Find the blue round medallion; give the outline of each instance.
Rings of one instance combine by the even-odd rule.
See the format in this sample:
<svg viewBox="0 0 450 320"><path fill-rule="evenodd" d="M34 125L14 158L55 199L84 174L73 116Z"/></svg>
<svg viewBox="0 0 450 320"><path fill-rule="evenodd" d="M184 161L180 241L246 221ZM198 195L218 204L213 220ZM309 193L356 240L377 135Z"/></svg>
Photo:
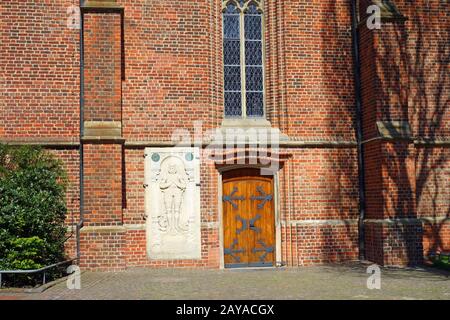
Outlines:
<svg viewBox="0 0 450 320"><path fill-rule="evenodd" d="M191 153L187 153L185 156L185 159L188 161L192 161L194 157L195 156Z"/></svg>
<svg viewBox="0 0 450 320"><path fill-rule="evenodd" d="M157 153L152 154L152 157L151 157L154 162L158 162L160 159L160 155Z"/></svg>

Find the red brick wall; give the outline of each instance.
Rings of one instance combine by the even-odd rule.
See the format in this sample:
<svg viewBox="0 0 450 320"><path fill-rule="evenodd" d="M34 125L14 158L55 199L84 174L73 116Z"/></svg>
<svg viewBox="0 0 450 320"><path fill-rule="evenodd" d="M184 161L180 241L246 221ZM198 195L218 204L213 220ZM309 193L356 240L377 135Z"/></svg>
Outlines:
<svg viewBox="0 0 450 320"><path fill-rule="evenodd" d="M102 271L113 271L122 270L127 267L126 260L126 234L124 231L106 230L88 231L84 230L81 232L80 241L81 244L80 249L81 253L80 262L80 267L85 270Z"/></svg>
<svg viewBox="0 0 450 320"><path fill-rule="evenodd" d="M356 148L345 149L322 148L312 149L305 149L282 149L283 151L292 155L281 171L279 177L282 194L282 211L290 211L291 220L315 220L358 219L358 192L356 154Z"/></svg>
<svg viewBox="0 0 450 320"><path fill-rule="evenodd" d="M356 223L349 224L343 223L340 225L314 225L310 226L300 225L293 227L283 229L281 237L285 241L282 247L282 253L284 263L289 266L298 266L320 264L342 262L354 260L358 260L358 232Z"/></svg>
<svg viewBox="0 0 450 320"><path fill-rule="evenodd" d="M386 222L382 221L366 223L365 233L366 249L366 258L381 265L391 265L400 266L421 264L423 261L422 233L423 234L422 224L420 220L402 220L393 222Z"/></svg>
<svg viewBox="0 0 450 320"><path fill-rule="evenodd" d="M448 55L450 50L448 45L450 33L448 13L450 9L450 3L437 0L426 1L420 0L410 3L405 0L398 0L398 6L408 18L406 25L408 35L407 42L407 53L404 58L409 66L409 103L412 117L411 121L414 132L417 136L425 138L448 138L450 134L450 108L448 108L448 100L450 96L450 80Z"/></svg>
<svg viewBox="0 0 450 320"><path fill-rule="evenodd" d="M150 140L170 141L174 129L180 127L193 128L193 120L203 120L205 128L217 117L217 111L214 105L215 93L219 89L213 86L214 81L217 86L218 76L214 65L221 60L221 55L213 55L212 50L223 44L214 39L219 31L218 22L213 21L213 9L219 9L219 1L216 8L212 8L210 0L190 1L153 1L139 0L137 1L119 1L125 8L125 41L126 45L125 60L126 70L123 85L123 135L128 140Z"/></svg>
<svg viewBox="0 0 450 320"><path fill-rule="evenodd" d="M346 146L310 146L283 148L282 152L289 156L279 174L279 203L282 228L282 261L288 265L303 265L356 259L358 254L358 184L356 147L348 144L355 141L355 118L350 1L265 0L266 106L268 120L294 141L346 141ZM118 0L124 8L124 39L121 38L121 16L117 13L86 13L85 21L85 120L121 121L124 141L168 142L175 128L193 131L194 121L201 120L204 130L219 126L223 117L223 87L221 1L176 1ZM9 1L2 4L0 71L1 116L0 139L29 141L42 139L79 141L79 30L67 28L67 7L79 1ZM450 93L448 62L448 4L441 1L415 1L397 0L398 8L410 19L401 24L388 22L378 31L360 30L364 139L377 138L376 121L407 120L411 125L414 138L449 140L450 133L450 108L446 108ZM201 169L202 260L194 261L149 261L146 256L143 183L144 171L143 147L92 141L84 142L85 188L85 227L81 234L82 266L89 269L116 270L127 266L178 267L218 267L220 263L218 189L219 174L213 163L204 159ZM365 144L367 219L435 217L438 222L423 225L423 246L426 253L438 250L449 250L448 201L450 157L447 146L421 146L410 141L373 141ZM366 223L366 258L381 264L406 264L420 260L422 230L415 224L391 225L379 220ZM54 150L66 163L71 183L68 194L69 212L77 212L79 155L79 146ZM99 226L109 226L113 229L94 229ZM73 253L73 239L67 249Z"/></svg>
<svg viewBox="0 0 450 320"><path fill-rule="evenodd" d="M448 14L450 7L449 3L441 2L436 0L428 2L422 0L414 3L418 5L414 8L405 1L400 1L399 5L410 18L407 23L409 36L408 41L408 57L410 64L410 88L409 102L413 110L412 128L418 137L426 139L448 140L450 136L450 110L448 103L450 96L450 75L448 71L449 65L448 57L450 50L448 45L450 33ZM448 144L443 146L421 146L416 149L416 167L417 187L416 192L417 212L420 217L432 217L433 223L424 223L424 254L450 250L449 232L450 224L449 216L450 210L450 156Z"/></svg>
<svg viewBox="0 0 450 320"><path fill-rule="evenodd" d="M68 232L67 237L69 237L65 244L66 252L68 258L76 258L76 225L79 221L80 217L80 202L79 167L80 161L78 148L74 147L69 148L56 149L46 149L50 152L53 152L58 158L62 160L66 170L68 179L68 185L66 193L67 214L65 222L68 228Z"/></svg>
<svg viewBox="0 0 450 320"><path fill-rule="evenodd" d="M387 225L383 226L383 265L409 265L414 266L423 262L422 225L420 221L415 221L411 223L407 222L398 223L393 225Z"/></svg>
<svg viewBox="0 0 450 320"><path fill-rule="evenodd" d="M188 259L182 260L149 260L147 255L145 230L128 230L126 235L127 245L125 250L127 259L127 266L131 267L136 266L143 266L160 268L164 267L175 268L190 268L194 267L199 268L219 268L220 259L219 254L219 237L217 229L207 228L203 227L201 231L202 235L201 247L202 257L198 260L192 260Z"/></svg>
<svg viewBox="0 0 450 320"><path fill-rule="evenodd" d="M270 96L272 105L276 112L273 120L275 124L278 117L284 131L295 139L304 140L354 140L354 93L351 32L351 13L349 1L337 1L329 0L316 2L296 0L280 2L274 1L266 1L275 6L276 22L281 26L275 30L268 30L270 36L278 40L274 43L268 42L267 47L275 46L272 59L279 59L278 65L268 64L269 72L275 67L274 86L269 83L268 88L273 90L274 97Z"/></svg>
<svg viewBox="0 0 450 320"><path fill-rule="evenodd" d="M379 142L373 141L364 145L364 154L365 176L366 213L365 214L367 219L382 219L384 216L383 210L384 206L382 185L381 166L381 147Z"/></svg>
<svg viewBox="0 0 450 320"><path fill-rule="evenodd" d="M0 109L1 122L0 131L0 138L19 139L27 139L54 138L70 140L79 136L79 30L67 28L67 7L74 1L60 0L50 1L14 0L1 2L2 17L0 39L1 52L0 57Z"/></svg>
<svg viewBox="0 0 450 320"><path fill-rule="evenodd" d="M441 252L448 252L450 249L450 223L447 217L445 221L439 220L428 222L428 221L423 223L423 243L424 255L428 257L429 255L434 254Z"/></svg>
<svg viewBox="0 0 450 320"><path fill-rule="evenodd" d="M123 164L123 147L121 141L117 141L107 136L93 140L83 140L84 208L84 226L81 230L80 245L80 266L93 270L119 270L126 267L126 231L123 225L123 194L125 190ZM99 121L103 122L122 121L122 17L120 12L89 11L83 14L84 60L84 102L83 117L84 121ZM87 133L88 136L98 136L101 132L97 134Z"/></svg>
<svg viewBox="0 0 450 320"><path fill-rule="evenodd" d="M364 228L365 252L365 258L369 261L375 262L376 263L382 265L384 264L384 251L383 244L385 236L383 232L383 226L380 224L373 224L365 223Z"/></svg>
<svg viewBox="0 0 450 320"><path fill-rule="evenodd" d="M381 148L381 152L382 166L381 170L382 184L383 208L384 212L383 218L401 218L408 217L417 218L417 212L415 206L415 168L414 155L415 149L413 145L400 141L382 143Z"/></svg>
<svg viewBox="0 0 450 320"><path fill-rule="evenodd" d="M358 255L358 233L357 229L358 209L358 191L356 157L356 149L352 148L346 149L322 148L312 149L307 148L303 149L282 149L283 153L292 154L291 158L284 165L279 174L279 201L281 222L284 227L281 234L282 248L282 262L290 266L305 265L352 260L356 260Z"/></svg>
<svg viewBox="0 0 450 320"><path fill-rule="evenodd" d="M121 121L122 88L121 77L122 72L121 39L121 17L119 13L86 13L84 16L84 72L85 82L84 95L84 121Z"/></svg>
<svg viewBox="0 0 450 320"><path fill-rule="evenodd" d="M415 175L414 146L407 140L397 138L393 141L382 139L377 129L377 122L404 121L409 122L409 111L407 98L408 86L407 62L403 59L406 52L406 39L405 26L403 20L389 21L382 20L381 29L370 30L366 25L366 21L362 20L360 30L360 43L362 94L364 152L366 180L366 218L371 220L366 222L366 249L368 258L382 264L412 264L421 261L416 257L422 255L422 248L415 245L422 235L401 220L405 217L417 218L415 206ZM394 228L387 219L393 219L397 222ZM375 223L372 219L379 219Z"/></svg>
<svg viewBox="0 0 450 320"><path fill-rule="evenodd" d="M125 186L124 194L123 219L125 224L141 224L145 222L144 217L145 213L144 192L144 150L140 149L126 149L124 156L125 167L124 168L124 188Z"/></svg>
<svg viewBox="0 0 450 320"><path fill-rule="evenodd" d="M450 91L448 67L448 53L449 21L448 17L449 3L436 0L420 0L412 2L405 0L396 0L394 1L400 12L408 19L402 24L383 23L381 31L372 32L363 28L361 34L362 65L372 66L372 75L367 77L379 83L385 82L383 88L373 86L378 83L373 82L364 88L369 94L372 89L383 90L385 98L396 91L391 98L390 104L384 102L383 107L389 107L394 117L405 112L409 112L409 120L415 134L419 137L427 138L437 137L448 138L450 131L450 109L446 107ZM379 56L378 62L386 62L377 71L385 76L376 79L373 70L376 66L370 57L371 53ZM371 0L361 0L360 10L362 19L365 15L365 9ZM372 41L379 42L375 48L371 49L369 45ZM405 108L394 108L400 101ZM399 70L402 78L393 77ZM395 36L385 36L394 31ZM375 36L378 40L368 39ZM403 90L400 97L399 89ZM403 83L403 89L398 84ZM372 103L377 100L369 99ZM363 68L367 72L370 68Z"/></svg>
<svg viewBox="0 0 450 320"><path fill-rule="evenodd" d="M376 122L379 116L377 109L377 99L376 99L378 88L378 83L376 80L376 66L374 63L375 52L374 41L374 33L364 27L360 27L359 30L359 47L361 80L362 84L361 90L362 120L363 140L367 140L378 136L377 131Z"/></svg>
<svg viewBox="0 0 450 320"><path fill-rule="evenodd" d="M66 193L66 201L68 212L66 219L66 223L69 225L78 223L79 217L79 165L80 161L79 156L79 152L75 146L70 148L52 149L46 149L47 151L52 152L55 156L63 161L64 169L66 170L68 179L68 185Z"/></svg>
<svg viewBox="0 0 450 320"><path fill-rule="evenodd" d="M416 169L417 185L416 190L417 212L419 217L429 218L424 224L423 246L425 255L438 252L450 250L450 227L449 210L450 188L450 151L448 147L437 148L427 147L422 147L417 149L416 164Z"/></svg>
<svg viewBox="0 0 450 320"><path fill-rule="evenodd" d="M121 225L123 220L122 213L122 158L121 145L117 144L89 144L84 146L84 210L85 226L100 225Z"/></svg>
<svg viewBox="0 0 450 320"><path fill-rule="evenodd" d="M366 240L377 236L382 238L368 243L368 256L374 257L374 252L383 257L378 260L388 264L407 264L420 262L423 248L425 254L442 250L448 250L447 224L450 205L448 194L448 171L450 167L450 160L447 152L449 135L448 129L449 109L446 105L450 96L450 83L448 75L448 61L442 58L448 55L449 20L445 13L449 10L449 4L438 1L418 1L412 2L399 0L395 2L401 13L407 17L407 21L382 21L382 29L370 31L363 27L360 32L362 68L364 123L364 138L369 139L377 135L375 121L390 121L399 120L408 121L412 130L411 139L417 140L390 142L381 141L368 143L365 148L366 170L367 217L373 219L393 219L398 222L394 227L385 221L382 227L383 232L376 232L372 223L367 228ZM365 16L365 8L371 1L361 1L361 15ZM381 153L376 156L373 151L376 143ZM411 221L399 220L404 217L416 219L413 226ZM434 141L447 141L447 145L435 145ZM382 198L373 193L374 189L382 192ZM422 140L431 141L431 144L423 145ZM374 184L375 177L382 183ZM371 245L381 246L378 248L370 248ZM425 222L432 218L433 223Z"/></svg>

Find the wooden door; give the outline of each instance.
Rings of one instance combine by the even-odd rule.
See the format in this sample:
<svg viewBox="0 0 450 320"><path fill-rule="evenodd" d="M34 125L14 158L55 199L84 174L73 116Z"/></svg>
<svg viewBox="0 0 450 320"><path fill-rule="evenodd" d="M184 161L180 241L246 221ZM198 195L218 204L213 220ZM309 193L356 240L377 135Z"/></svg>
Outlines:
<svg viewBox="0 0 450 320"><path fill-rule="evenodd" d="M270 176L259 176L260 169L243 169L228 172L223 175L223 195L222 199L223 205L224 243L224 255L225 267L243 267L266 266L274 266L275 260L275 221L273 187L273 178Z"/></svg>

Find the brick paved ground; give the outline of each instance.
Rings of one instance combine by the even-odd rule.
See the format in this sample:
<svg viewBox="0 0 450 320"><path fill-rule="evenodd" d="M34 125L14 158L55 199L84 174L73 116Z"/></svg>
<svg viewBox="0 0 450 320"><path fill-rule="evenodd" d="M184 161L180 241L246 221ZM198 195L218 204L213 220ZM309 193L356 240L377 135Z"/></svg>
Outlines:
<svg viewBox="0 0 450 320"><path fill-rule="evenodd" d="M228 270L184 270L162 269L131 269L124 272L110 273L100 273L86 272L82 274L82 290L67 290L65 281L61 282L41 293L28 294L0 291L0 299L191 299L380 299L450 299L450 273L433 269L382 269L382 290L368 290L366 286L366 266L359 264L351 264L290 269Z"/></svg>

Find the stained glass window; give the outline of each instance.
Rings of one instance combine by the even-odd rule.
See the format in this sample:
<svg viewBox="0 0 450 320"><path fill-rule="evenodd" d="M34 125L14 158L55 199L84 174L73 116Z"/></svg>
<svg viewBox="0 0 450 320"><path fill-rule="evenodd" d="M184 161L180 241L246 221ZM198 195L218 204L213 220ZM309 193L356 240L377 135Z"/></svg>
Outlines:
<svg viewBox="0 0 450 320"><path fill-rule="evenodd" d="M255 0L224 0L223 27L224 76L225 117L264 117L264 80L263 57L263 45L262 14L260 9L261 3Z"/></svg>
<svg viewBox="0 0 450 320"><path fill-rule="evenodd" d="M241 68L240 25L240 13L237 6L230 3L227 6L223 16L224 42L224 80L225 102L225 115L232 117L238 117L242 116L241 81Z"/></svg>
<svg viewBox="0 0 450 320"><path fill-rule="evenodd" d="M256 6L253 3L249 5L244 17L245 25L245 52L246 96L246 114L250 117L261 117L264 115L263 94L263 83L264 79L263 72L262 37L262 17Z"/></svg>

